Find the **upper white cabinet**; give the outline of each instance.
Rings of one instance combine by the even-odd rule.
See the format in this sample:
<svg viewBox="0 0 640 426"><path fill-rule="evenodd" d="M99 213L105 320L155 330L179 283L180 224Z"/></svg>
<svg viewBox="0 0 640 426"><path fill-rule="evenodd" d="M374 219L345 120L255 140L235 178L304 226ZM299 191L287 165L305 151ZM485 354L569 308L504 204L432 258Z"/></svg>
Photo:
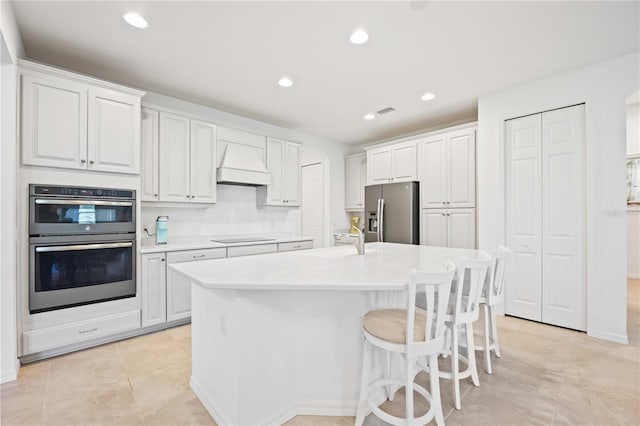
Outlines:
<svg viewBox="0 0 640 426"><path fill-rule="evenodd" d="M159 112L143 107L141 117L141 201L159 201Z"/></svg>
<svg viewBox="0 0 640 426"><path fill-rule="evenodd" d="M292 207L299 206L301 197L300 190L300 144L273 138L267 138L266 163L267 168L271 175L271 183L265 187L259 187L257 191L258 200L259 204L267 206L288 206Z"/></svg>
<svg viewBox="0 0 640 426"><path fill-rule="evenodd" d="M21 80L22 88L21 107L22 163L28 165L108 172L138 174L140 169L140 99L144 93L79 75L21 60Z"/></svg>
<svg viewBox="0 0 640 426"><path fill-rule="evenodd" d="M422 208L442 208L475 207L475 128L468 128L428 137L419 141L419 162Z"/></svg>
<svg viewBox="0 0 640 426"><path fill-rule="evenodd" d="M364 210L364 188L366 181L366 158L364 154L350 156L345 158L345 176L346 180L345 197L345 210Z"/></svg>
<svg viewBox="0 0 640 426"><path fill-rule="evenodd" d="M417 169L417 164L416 145L415 141L410 141L371 149L367 151L366 160L366 173L368 185L393 182L397 182L417 180L418 176Z"/></svg>
<svg viewBox="0 0 640 426"><path fill-rule="evenodd" d="M216 181L215 177L216 155L216 128L213 124L166 112L160 112L159 117L159 200L171 202L216 203ZM143 181L143 188L153 186ZM149 177L146 173L143 178Z"/></svg>

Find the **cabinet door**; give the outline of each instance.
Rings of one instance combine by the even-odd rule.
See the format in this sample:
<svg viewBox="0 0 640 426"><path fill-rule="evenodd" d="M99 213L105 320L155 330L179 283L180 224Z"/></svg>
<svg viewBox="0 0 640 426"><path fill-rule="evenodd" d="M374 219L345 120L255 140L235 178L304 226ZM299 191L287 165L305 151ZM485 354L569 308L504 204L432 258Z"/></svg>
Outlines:
<svg viewBox="0 0 640 426"><path fill-rule="evenodd" d="M160 159L160 201L186 202L190 200L190 121L187 117L161 112L160 117L159 151Z"/></svg>
<svg viewBox="0 0 640 426"><path fill-rule="evenodd" d="M159 142L158 138L159 134L159 112L147 109L142 109L141 122L141 201L159 201Z"/></svg>
<svg viewBox="0 0 640 426"><path fill-rule="evenodd" d="M421 244L424 245L442 247L447 247L447 221L446 210L436 209L422 209L420 229L421 227Z"/></svg>
<svg viewBox="0 0 640 426"><path fill-rule="evenodd" d="M364 157L365 156L349 157L345 161L345 174L346 180L345 195L345 210L362 210L364 207L364 186L365 180L363 179L365 170Z"/></svg>
<svg viewBox="0 0 640 426"><path fill-rule="evenodd" d="M266 204L271 205L284 205L285 195L285 177L284 175L285 171L284 167L285 155L285 142L281 140L270 138L268 138L267 143L266 162L267 168L271 174L271 183L267 188L267 199Z"/></svg>
<svg viewBox="0 0 640 426"><path fill-rule="evenodd" d="M475 129L465 129L465 130L452 133L447 136L448 165L447 188L447 207L475 207Z"/></svg>
<svg viewBox="0 0 640 426"><path fill-rule="evenodd" d="M138 174L140 170L140 98L106 89L92 88L89 90L88 107L88 156L89 170L124 173Z"/></svg>
<svg viewBox="0 0 640 426"><path fill-rule="evenodd" d="M22 163L28 165L83 169L87 169L87 90L85 85L58 78L25 74L22 78L22 100L21 104L22 138Z"/></svg>
<svg viewBox="0 0 640 426"><path fill-rule="evenodd" d="M166 280L165 253L151 253L141 255L142 260L141 265L141 273L142 277L141 284L142 318L142 327L166 322Z"/></svg>
<svg viewBox="0 0 640 426"><path fill-rule="evenodd" d="M378 149L367 151L367 184L371 185L375 184L386 183L390 181L392 175L391 164L391 148L387 147Z"/></svg>
<svg viewBox="0 0 640 426"><path fill-rule="evenodd" d="M475 249L476 243L475 220L475 209L451 209L447 211L447 246L453 248Z"/></svg>
<svg viewBox="0 0 640 426"><path fill-rule="evenodd" d="M391 177L393 182L402 181L412 181L417 179L417 161L416 146L415 142L410 142L391 146Z"/></svg>
<svg viewBox="0 0 640 426"><path fill-rule="evenodd" d="M420 142L420 179L422 206L424 208L443 208L446 204L446 137L442 135L428 138Z"/></svg>
<svg viewBox="0 0 640 426"><path fill-rule="evenodd" d="M209 123L195 120L191 120L191 137L190 148L191 152L190 169L190 190L191 202L208 203L215 203L216 199L216 126Z"/></svg>
<svg viewBox="0 0 640 426"><path fill-rule="evenodd" d="M178 319L189 318L191 315L191 280L184 276L169 269L167 272L166 288L167 296L166 304L167 308L167 321L180 320Z"/></svg>
<svg viewBox="0 0 640 426"><path fill-rule="evenodd" d="M301 197L300 184L301 175L300 170L300 145L295 143L287 142L286 145L285 158L285 162L284 166L285 170L285 189L284 200L286 206L299 206Z"/></svg>

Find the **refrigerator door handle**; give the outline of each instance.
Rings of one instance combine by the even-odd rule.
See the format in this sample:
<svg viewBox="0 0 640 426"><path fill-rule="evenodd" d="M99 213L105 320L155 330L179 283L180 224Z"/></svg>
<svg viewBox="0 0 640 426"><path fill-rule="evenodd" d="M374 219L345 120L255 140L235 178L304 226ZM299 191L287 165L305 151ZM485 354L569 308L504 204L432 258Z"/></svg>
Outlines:
<svg viewBox="0 0 640 426"><path fill-rule="evenodd" d="M379 242L384 242L384 211L385 203L384 199L380 199L379 201L380 203L379 212Z"/></svg>
<svg viewBox="0 0 640 426"><path fill-rule="evenodd" d="M377 222L376 235L376 239L379 243L380 239L380 199L377 199L377 205L376 218Z"/></svg>

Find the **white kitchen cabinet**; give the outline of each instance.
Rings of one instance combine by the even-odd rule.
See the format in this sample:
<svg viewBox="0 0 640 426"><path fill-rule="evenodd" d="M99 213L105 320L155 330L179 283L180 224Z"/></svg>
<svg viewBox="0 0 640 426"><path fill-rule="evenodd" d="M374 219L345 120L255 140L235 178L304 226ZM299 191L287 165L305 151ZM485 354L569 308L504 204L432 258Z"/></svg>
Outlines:
<svg viewBox="0 0 640 426"><path fill-rule="evenodd" d="M475 209L422 209L421 226L421 244L423 245L456 248L465 248L472 249L476 247L475 218Z"/></svg>
<svg viewBox="0 0 640 426"><path fill-rule="evenodd" d="M419 164L422 206L424 208L470 208L475 207L475 128L468 128L428 137L419 141Z"/></svg>
<svg viewBox="0 0 640 426"><path fill-rule="evenodd" d="M141 254L141 283L142 327L163 323L167 321L166 300L166 255L163 251L162 253Z"/></svg>
<svg viewBox="0 0 640 426"><path fill-rule="evenodd" d="M26 165L133 174L140 173L140 100L143 92L130 89L37 64L21 61L22 96L21 101L22 163ZM99 87L100 82L109 87Z"/></svg>
<svg viewBox="0 0 640 426"><path fill-rule="evenodd" d="M267 138L266 159L266 166L271 175L271 183L265 187L259 187L257 191L258 203L265 206L286 206L293 207L300 206L300 144L295 143L274 138Z"/></svg>
<svg viewBox="0 0 640 426"><path fill-rule="evenodd" d="M159 120L159 162L160 166L159 191L159 200L173 202L206 203L214 203L216 199L215 167L216 163L216 129L215 125L175 114L160 111Z"/></svg>
<svg viewBox="0 0 640 426"><path fill-rule="evenodd" d="M166 321L172 321L191 317L191 281L187 278L175 272L171 268L167 268L166 281ZM226 257L226 248L211 249L180 251L167 253L167 264L189 261L198 261L222 258Z"/></svg>
<svg viewBox="0 0 640 426"><path fill-rule="evenodd" d="M366 156L363 154L358 154L345 158L345 175L346 179L345 198L345 210L350 211L358 210L362 211L364 208L364 188L366 181Z"/></svg>
<svg viewBox="0 0 640 426"><path fill-rule="evenodd" d="M638 207L629 208L627 214L627 251L628 249L627 258L628 266L627 273L627 277L636 279L640 279L640 206Z"/></svg>
<svg viewBox="0 0 640 426"><path fill-rule="evenodd" d="M417 166L416 144L415 141L410 141L371 149L367 151L366 158L366 176L368 185L393 182L412 181L418 179Z"/></svg>
<svg viewBox="0 0 640 426"><path fill-rule="evenodd" d="M159 112L143 107L141 115L141 192L140 197L142 201L159 201Z"/></svg>
<svg viewBox="0 0 640 426"><path fill-rule="evenodd" d="M313 241L295 241L297 242L278 243L278 252L298 251L301 250L313 249Z"/></svg>

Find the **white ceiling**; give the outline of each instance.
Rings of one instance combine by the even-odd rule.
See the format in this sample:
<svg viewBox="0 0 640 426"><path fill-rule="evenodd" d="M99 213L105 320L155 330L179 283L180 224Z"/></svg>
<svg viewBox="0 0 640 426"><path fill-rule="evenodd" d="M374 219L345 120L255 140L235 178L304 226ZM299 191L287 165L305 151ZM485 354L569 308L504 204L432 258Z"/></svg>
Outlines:
<svg viewBox="0 0 640 426"><path fill-rule="evenodd" d="M640 46L640 2L441 2L416 0L388 2L201 2L168 1L146 2L51 2L15 2L14 7L28 58L148 90L150 90L341 142L354 144L373 141L468 118L476 119L478 97L520 83L636 51ZM150 27L142 31L129 26L121 18L125 12L137 11L147 18ZM371 35L368 43L359 47L348 43L350 32L362 27ZM390 106L398 111L366 122L362 115ZM283 75L291 76L294 86L285 90L276 84ZM438 95L434 101L425 102L419 98L427 89Z"/></svg>

